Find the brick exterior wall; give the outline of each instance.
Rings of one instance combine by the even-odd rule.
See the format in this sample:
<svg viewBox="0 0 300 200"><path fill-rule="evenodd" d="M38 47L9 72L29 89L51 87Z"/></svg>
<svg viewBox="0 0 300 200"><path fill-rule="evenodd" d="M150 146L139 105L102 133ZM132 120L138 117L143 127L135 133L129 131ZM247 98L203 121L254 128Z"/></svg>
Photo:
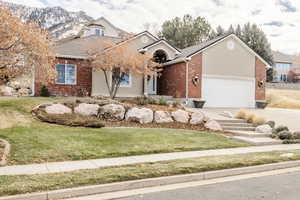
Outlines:
<svg viewBox="0 0 300 200"><path fill-rule="evenodd" d="M188 80L189 86L188 90L189 92L189 98L201 98L202 74L202 53L200 53L192 57L192 59L189 63L189 72ZM198 82L193 82L193 80L195 77L196 75L199 79L198 78Z"/></svg>
<svg viewBox="0 0 300 200"><path fill-rule="evenodd" d="M255 60L255 70L256 84L255 93L256 91L255 98L257 100L265 100L265 85L264 83L263 87L259 87L258 84L260 81L264 81L262 82L266 83L266 66L260 59L256 57Z"/></svg>
<svg viewBox="0 0 300 200"><path fill-rule="evenodd" d="M41 81L39 78L39 73L38 68L35 77L35 96L39 96L42 85L46 85L49 91L51 96L88 96L91 94L92 84L92 69L89 67L87 62L83 60L76 59L72 59L56 58L54 68L56 64L64 64L66 63L71 64L75 64L77 72L76 73L76 84L74 85L60 84L56 84L54 79L51 83L44 83L42 79Z"/></svg>
<svg viewBox="0 0 300 200"><path fill-rule="evenodd" d="M185 88L186 64L183 62L164 67L162 74L158 79L158 86L157 90L159 95L163 95L172 96L178 98L185 98Z"/></svg>
<svg viewBox="0 0 300 200"><path fill-rule="evenodd" d="M162 76L158 77L158 94L163 95L172 96L176 98L186 98L186 65L185 61L180 63L175 64L165 67L162 72ZM201 98L201 88L202 66L202 52L192 57L192 61L189 61L188 80L188 98ZM193 82L194 77L198 75L198 82Z"/></svg>

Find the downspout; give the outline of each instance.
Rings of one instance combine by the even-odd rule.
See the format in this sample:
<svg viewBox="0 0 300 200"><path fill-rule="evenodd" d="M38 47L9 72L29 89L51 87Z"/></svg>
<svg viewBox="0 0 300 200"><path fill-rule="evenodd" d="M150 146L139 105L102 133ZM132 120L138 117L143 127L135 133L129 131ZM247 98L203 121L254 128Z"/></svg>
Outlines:
<svg viewBox="0 0 300 200"><path fill-rule="evenodd" d="M188 98L189 98L188 96L189 92L189 88L188 83L189 85L189 79L188 81L189 77L189 61L191 61L191 58L185 58L184 61L186 64L186 75L185 80L186 78L186 84L185 82L186 86L185 93L186 104L188 104Z"/></svg>

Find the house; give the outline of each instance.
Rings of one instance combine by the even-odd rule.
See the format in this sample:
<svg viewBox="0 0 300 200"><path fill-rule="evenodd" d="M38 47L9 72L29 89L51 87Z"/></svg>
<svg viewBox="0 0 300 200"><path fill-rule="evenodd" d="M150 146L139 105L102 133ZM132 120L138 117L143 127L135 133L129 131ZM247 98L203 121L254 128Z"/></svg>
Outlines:
<svg viewBox="0 0 300 200"><path fill-rule="evenodd" d="M273 70L274 70L273 82L288 82L289 80L289 74L293 67L294 57L295 56L288 55L278 51L272 51L273 56L274 60Z"/></svg>
<svg viewBox="0 0 300 200"><path fill-rule="evenodd" d="M114 26L104 18L100 18L93 23L86 26L77 37L67 39L60 41L55 45L56 57L55 68L58 74L56 80L46 86L52 95L65 96L96 96L101 95L108 96L108 91L106 86L103 72L99 71L93 71L86 60L87 56L87 51L90 45L103 41L108 41L120 44L124 42L129 43L131 47L142 53L147 52L163 64L163 70L160 77L147 77L134 75L129 73L121 84L117 97L133 97L147 95L164 95L171 96L191 105L191 101L202 99L206 101L205 107L255 107L256 101L261 101L265 100L265 89L264 84L266 80L266 68L269 64L258 55L236 36L232 34L221 36L210 41L184 49L179 49L173 46L166 41L158 38L147 31L134 35L129 34ZM38 79L39 72L37 68L35 79L35 94L38 95L43 84L43 80ZM124 35L131 36L124 39Z"/></svg>

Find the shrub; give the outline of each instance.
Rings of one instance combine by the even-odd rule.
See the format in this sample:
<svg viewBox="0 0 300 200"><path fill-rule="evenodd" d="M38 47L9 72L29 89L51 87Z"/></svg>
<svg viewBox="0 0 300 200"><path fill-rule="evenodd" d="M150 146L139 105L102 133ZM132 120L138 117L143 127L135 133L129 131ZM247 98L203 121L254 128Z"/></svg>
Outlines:
<svg viewBox="0 0 300 200"><path fill-rule="evenodd" d="M248 112L248 111L241 109L243 110L238 110L240 111L236 114L236 118L241 119L245 119Z"/></svg>
<svg viewBox="0 0 300 200"><path fill-rule="evenodd" d="M272 128L276 127L275 126L275 122L273 121L269 121L264 124L266 124L270 126Z"/></svg>
<svg viewBox="0 0 300 200"><path fill-rule="evenodd" d="M278 134L283 131L289 131L288 127L284 126L279 126L273 130L274 135L275 134Z"/></svg>
<svg viewBox="0 0 300 200"><path fill-rule="evenodd" d="M278 133L278 135L279 139L284 140L289 140L293 138L293 134L290 132L285 130Z"/></svg>
<svg viewBox="0 0 300 200"><path fill-rule="evenodd" d="M245 118L248 123L253 123L254 121L254 117L255 119L256 115L252 113L248 113L246 116L246 118Z"/></svg>
<svg viewBox="0 0 300 200"><path fill-rule="evenodd" d="M285 140L284 139L283 144L296 144L300 143L300 139L293 139L291 140Z"/></svg>
<svg viewBox="0 0 300 200"><path fill-rule="evenodd" d="M174 101L172 104L173 107L176 108L180 107L180 105L181 105L179 101Z"/></svg>
<svg viewBox="0 0 300 200"><path fill-rule="evenodd" d="M159 100L158 104L161 105L166 106L167 104L167 102L162 96Z"/></svg>
<svg viewBox="0 0 300 200"><path fill-rule="evenodd" d="M300 139L300 132L298 131L296 132L294 132L293 135L293 139L297 139L295 140Z"/></svg>
<svg viewBox="0 0 300 200"><path fill-rule="evenodd" d="M158 103L156 99L152 97L147 97L148 104L150 104L157 105Z"/></svg>
<svg viewBox="0 0 300 200"><path fill-rule="evenodd" d="M40 92L40 96L43 97L49 97L50 95L50 93L48 89L45 85L43 85Z"/></svg>
<svg viewBox="0 0 300 200"><path fill-rule="evenodd" d="M252 123L256 126L262 125L266 123L266 122L265 118L258 116L255 115L252 120Z"/></svg>
<svg viewBox="0 0 300 200"><path fill-rule="evenodd" d="M136 97L135 100L137 105L147 105L148 104L148 100L147 97L143 96L141 97Z"/></svg>

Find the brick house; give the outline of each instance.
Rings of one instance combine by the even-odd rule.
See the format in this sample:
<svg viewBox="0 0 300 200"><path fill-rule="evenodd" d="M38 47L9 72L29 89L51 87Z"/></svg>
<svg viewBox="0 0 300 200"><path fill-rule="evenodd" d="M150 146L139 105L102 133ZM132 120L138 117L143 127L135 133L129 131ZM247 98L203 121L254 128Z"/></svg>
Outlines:
<svg viewBox="0 0 300 200"><path fill-rule="evenodd" d="M233 34L221 36L210 41L183 49L178 49L170 44L166 41L157 38L150 33L146 31L132 36L128 39L124 40L123 36L129 34L114 26L104 18L100 18L93 23L85 27L78 36L60 41L54 46L57 56L55 67L57 74L57 78L47 86L52 95L63 96L94 96L101 95L108 96L107 88L104 80L104 72L94 71L88 66L86 59L89 45L101 41L110 41L115 43L128 42L131 47L142 53L145 52L150 53L154 58L159 57L163 64L163 70L161 76L157 77L151 77L137 76L129 74L122 82L117 97L133 97L147 95L165 95L174 97L187 103L191 103L195 99L202 99L206 101L205 107L255 107L255 102L259 100L265 100L265 89L264 84L266 80L266 67L269 65L258 55L237 37ZM43 81L38 78L39 71L37 70L34 83L35 96L39 94Z"/></svg>

